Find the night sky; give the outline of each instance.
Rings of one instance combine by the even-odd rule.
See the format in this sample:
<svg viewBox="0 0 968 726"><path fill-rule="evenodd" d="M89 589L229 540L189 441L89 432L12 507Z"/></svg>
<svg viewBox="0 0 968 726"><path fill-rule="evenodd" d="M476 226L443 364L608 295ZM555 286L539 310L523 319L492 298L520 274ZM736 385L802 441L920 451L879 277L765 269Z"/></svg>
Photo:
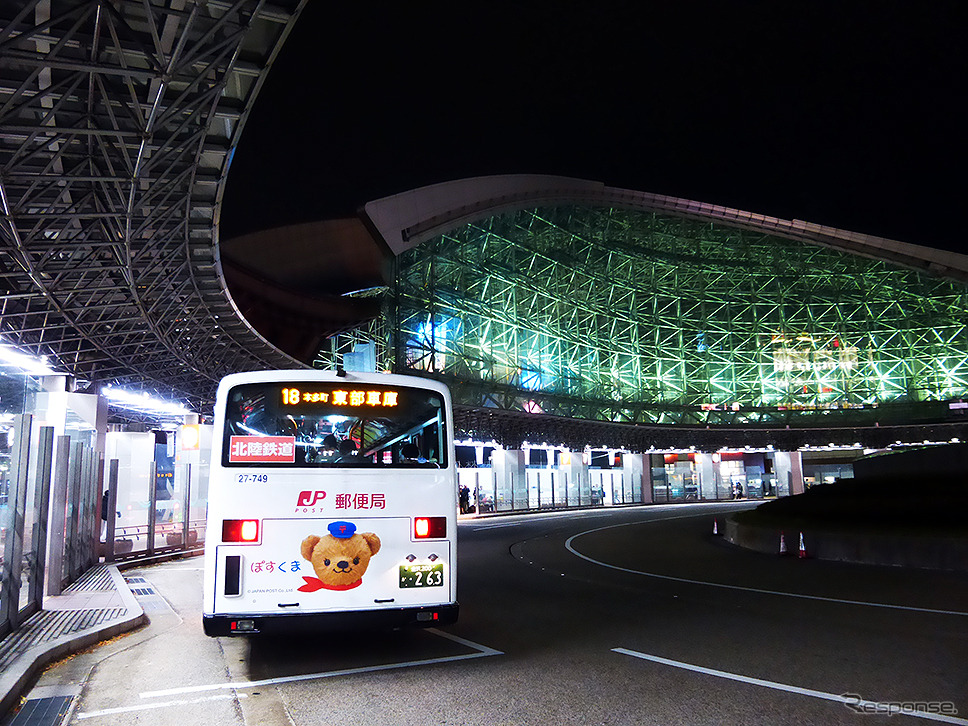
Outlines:
<svg viewBox="0 0 968 726"><path fill-rule="evenodd" d="M917 2L519 3L333 3L311 0L272 68L244 132L229 175L221 221L222 239L277 226L353 215L365 202L416 187L470 176L510 173L559 174L600 181L612 186L685 198L967 253L964 229L968 72L968 2Z"/></svg>

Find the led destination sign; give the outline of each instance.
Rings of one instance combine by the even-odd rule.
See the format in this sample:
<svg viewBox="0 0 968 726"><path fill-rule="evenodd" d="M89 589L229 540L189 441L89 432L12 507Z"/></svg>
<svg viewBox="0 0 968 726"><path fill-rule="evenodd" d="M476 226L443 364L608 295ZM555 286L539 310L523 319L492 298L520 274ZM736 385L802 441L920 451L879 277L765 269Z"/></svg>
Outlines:
<svg viewBox="0 0 968 726"><path fill-rule="evenodd" d="M366 406L373 407L396 407L398 403L398 392L393 390L340 389L326 390L303 390L296 388L282 388L281 393L283 406L295 406L303 404L321 403L335 406L358 407Z"/></svg>

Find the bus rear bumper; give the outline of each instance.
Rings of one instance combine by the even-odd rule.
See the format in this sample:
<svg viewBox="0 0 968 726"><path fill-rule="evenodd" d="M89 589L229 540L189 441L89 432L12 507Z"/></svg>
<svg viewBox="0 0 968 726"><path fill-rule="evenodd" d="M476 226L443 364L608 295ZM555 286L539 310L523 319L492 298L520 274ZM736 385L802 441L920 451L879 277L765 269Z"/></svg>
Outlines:
<svg viewBox="0 0 968 726"><path fill-rule="evenodd" d="M203 628L206 635L214 637L239 635L276 634L390 629L408 627L433 627L452 624L458 619L459 604L454 603L436 606L325 613L308 613L265 616L244 614L212 615L203 614Z"/></svg>

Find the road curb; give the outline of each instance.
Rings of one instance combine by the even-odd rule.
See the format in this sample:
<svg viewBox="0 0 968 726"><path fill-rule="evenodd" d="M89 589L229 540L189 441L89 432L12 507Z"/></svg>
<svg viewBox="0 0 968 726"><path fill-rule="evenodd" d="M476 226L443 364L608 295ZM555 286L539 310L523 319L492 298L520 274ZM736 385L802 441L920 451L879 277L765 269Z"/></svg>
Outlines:
<svg viewBox="0 0 968 726"><path fill-rule="evenodd" d="M67 634L26 649L0 675L0 714L6 714L16 707L24 693L39 674L49 664L104 640L108 640L122 633L135 629L147 621L144 611L128 587L116 566L110 565L108 571L127 612L125 616L97 626Z"/></svg>
<svg viewBox="0 0 968 726"><path fill-rule="evenodd" d="M807 556L813 559L958 572L968 572L968 538L956 537L925 537L910 535L892 535L857 532L831 532L804 528L803 534ZM788 551L795 556L801 530L795 527L785 528L737 523L732 515L726 515L724 539L733 544L754 551L778 555L781 532L785 535Z"/></svg>

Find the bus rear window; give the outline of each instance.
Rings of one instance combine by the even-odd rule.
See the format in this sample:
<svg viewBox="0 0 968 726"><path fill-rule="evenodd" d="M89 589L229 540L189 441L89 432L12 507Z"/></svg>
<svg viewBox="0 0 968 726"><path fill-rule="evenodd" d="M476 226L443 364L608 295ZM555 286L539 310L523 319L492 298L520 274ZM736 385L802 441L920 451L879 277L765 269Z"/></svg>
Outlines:
<svg viewBox="0 0 968 726"><path fill-rule="evenodd" d="M417 388L368 384L294 382L240 384L230 390L227 398L222 454L222 466L311 467L447 467L447 448L444 444L446 428L444 401L438 393Z"/></svg>

